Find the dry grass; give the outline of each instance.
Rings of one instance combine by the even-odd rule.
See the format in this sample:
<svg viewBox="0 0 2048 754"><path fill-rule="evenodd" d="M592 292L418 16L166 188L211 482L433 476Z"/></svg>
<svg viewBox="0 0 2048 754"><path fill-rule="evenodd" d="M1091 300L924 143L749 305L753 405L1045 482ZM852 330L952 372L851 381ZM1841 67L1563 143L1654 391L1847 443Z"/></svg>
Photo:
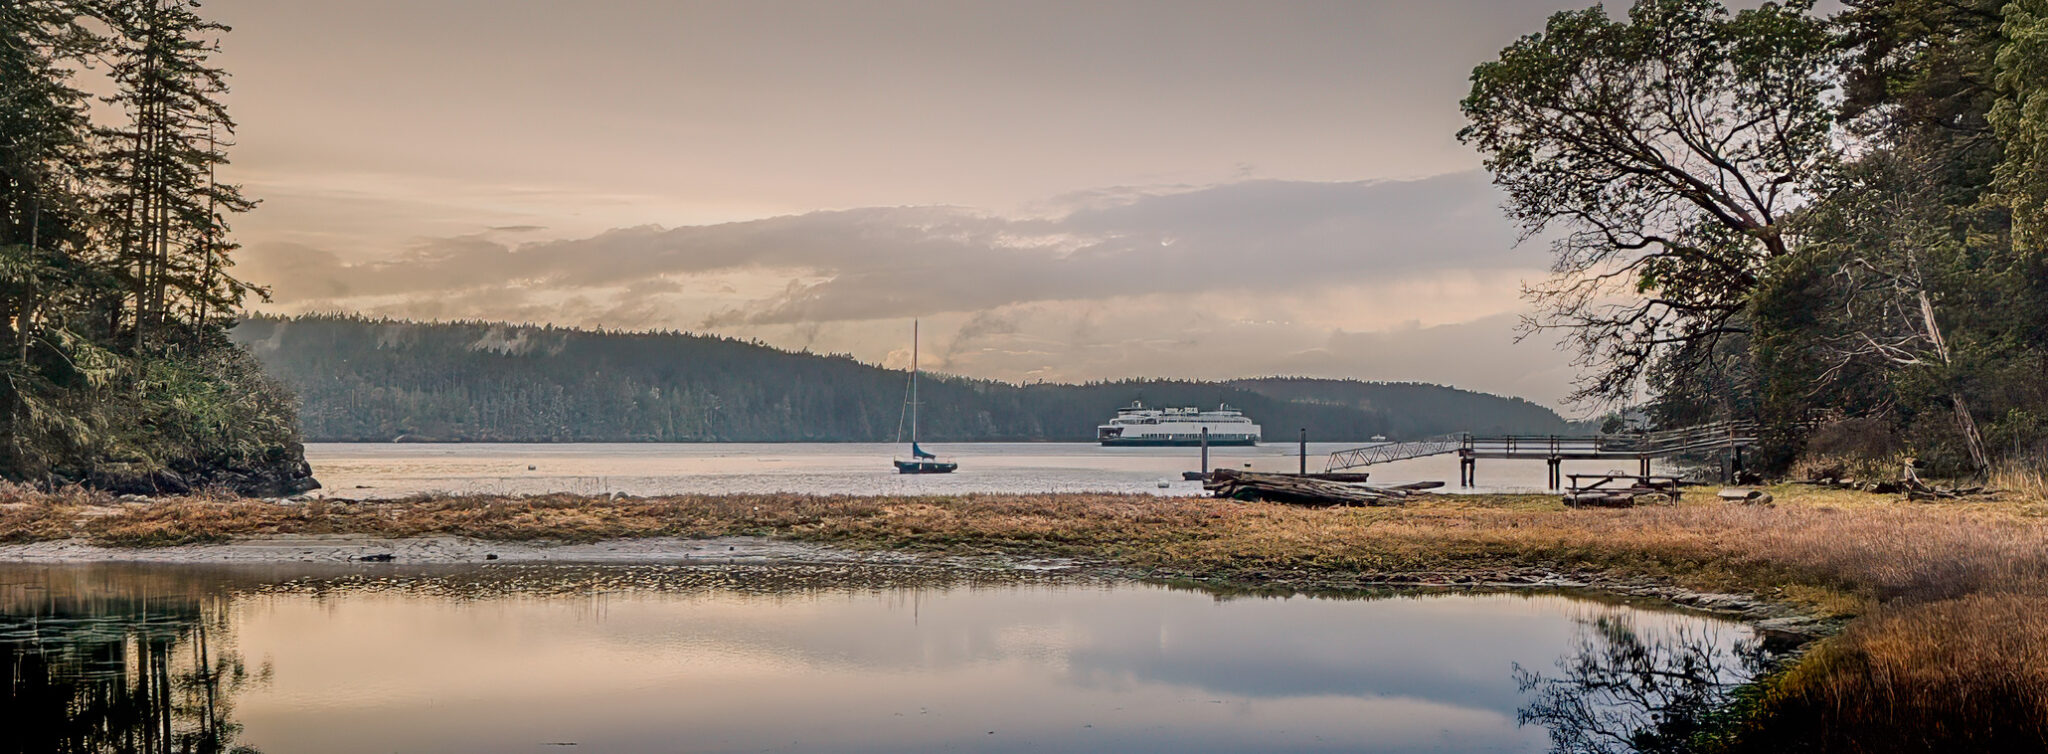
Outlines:
<svg viewBox="0 0 2048 754"><path fill-rule="evenodd" d="M2020 463L2009 463L1995 467L1990 475L1990 485L1994 488L2005 491L2017 497L2039 500L2048 500L2048 461L2037 460L2032 462Z"/></svg>
<svg viewBox="0 0 2048 754"><path fill-rule="evenodd" d="M2048 752L2048 596L2026 592L1997 592L1929 602L1888 605L1829 640L1772 686L1760 714L1749 722L1738 751L1821 750L1847 752Z"/></svg>
<svg viewBox="0 0 2048 754"><path fill-rule="evenodd" d="M0 543L20 543L62 538L70 534L79 511L93 507L103 507L113 502L109 496L71 486L55 493L44 493L26 486L0 480Z"/></svg>
<svg viewBox="0 0 2048 754"><path fill-rule="evenodd" d="M2048 571L2048 522L2025 503L1905 504L1860 493L1781 487L1778 507L1733 506L1711 502L1621 510L1566 510L1549 496L1437 496L1400 508L1315 509L1203 499L1100 495L992 495L922 498L820 497L785 495L684 496L638 500L610 500L568 496L419 499L380 503L283 506L229 498L195 497L108 510L84 501L53 499L25 506L0 520L0 541L82 536L104 544L142 547L208 542L276 534L357 534L381 537L448 535L487 539L584 541L655 536L764 535L861 547L956 553L1011 553L1092 557L1176 573L1250 577L1283 573L1354 575L1497 571L1522 568L1673 579L1688 586L1781 595L1789 586L1847 593L1874 600L1929 599L1973 593L1999 582L2041 580Z"/></svg>
<svg viewBox="0 0 2048 754"><path fill-rule="evenodd" d="M1873 457L1861 455L1833 455L1810 453L1799 458L1787 472L1789 478L1801 480L1846 479L1865 481L1896 480L1901 476L1905 464L1903 453L1890 457Z"/></svg>
<svg viewBox="0 0 2048 754"><path fill-rule="evenodd" d="M141 506L79 496L30 498L0 489L0 542L80 536L115 546L158 546L277 534L450 535L488 539L585 541L650 536L762 535L858 547L962 554L1005 553L1095 558L1168 574L1234 578L1248 582L1335 581L1406 574L1475 575L1534 569L1609 577L1645 577L1701 589L1741 591L1864 617L1816 649L1795 671L1774 679L1746 740L1751 750L1920 751L2018 745L2048 748L2048 498L2030 493L1977 502L1912 503L1858 492L1776 487L1777 507L1731 505L1709 500L1626 510L1567 510L1549 496L1437 496L1397 508L1316 509L1214 500L1095 495L1055 495L898 498L738 495L616 500L571 497L419 499L380 503L283 505L198 496Z"/></svg>

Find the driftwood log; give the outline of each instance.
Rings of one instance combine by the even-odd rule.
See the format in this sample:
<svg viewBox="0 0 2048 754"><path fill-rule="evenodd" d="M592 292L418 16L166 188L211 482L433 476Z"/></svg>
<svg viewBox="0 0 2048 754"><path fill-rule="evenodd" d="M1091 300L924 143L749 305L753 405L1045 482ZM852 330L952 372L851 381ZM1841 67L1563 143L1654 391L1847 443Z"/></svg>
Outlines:
<svg viewBox="0 0 2048 754"><path fill-rule="evenodd" d="M1387 506L1403 504L1411 496L1423 490L1441 486L1441 482L1427 482L1395 486L1377 486L1359 482L1337 481L1301 475L1257 473L1226 469L1216 469L1203 486L1218 497L1247 501L1262 501L1309 505Z"/></svg>
<svg viewBox="0 0 2048 754"><path fill-rule="evenodd" d="M1676 494L1668 488L1644 487L1633 487L1610 490L1588 490L1566 493L1562 500L1568 507L1579 508L1595 507L1602 508L1628 508L1644 504L1668 504L1676 501Z"/></svg>
<svg viewBox="0 0 2048 754"><path fill-rule="evenodd" d="M1742 488L1724 488L1717 494L1721 500L1752 505L1763 505L1768 506L1773 504L1773 497L1770 493L1759 490Z"/></svg>

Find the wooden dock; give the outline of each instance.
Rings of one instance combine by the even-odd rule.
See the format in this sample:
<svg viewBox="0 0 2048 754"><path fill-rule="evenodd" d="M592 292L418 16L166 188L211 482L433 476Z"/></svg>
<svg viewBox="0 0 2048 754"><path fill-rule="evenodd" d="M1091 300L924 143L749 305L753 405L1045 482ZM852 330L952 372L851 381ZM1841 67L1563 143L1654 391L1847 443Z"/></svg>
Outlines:
<svg viewBox="0 0 2048 754"><path fill-rule="evenodd" d="M1337 472L1371 465L1436 455L1457 454L1460 460L1460 486L1475 487L1477 460L1542 460L1549 466L1549 488L1560 489L1564 483L1560 464L1568 460L1637 460L1641 477L1649 477L1651 459L1696 453L1723 452L1732 454L1735 469L1740 470L1743 451L1756 445L1758 432L1754 422L1719 422L1692 427L1657 432L1583 436L1529 435L1482 436L1463 433L1398 443L1389 443L1335 452L1326 461L1325 472Z"/></svg>

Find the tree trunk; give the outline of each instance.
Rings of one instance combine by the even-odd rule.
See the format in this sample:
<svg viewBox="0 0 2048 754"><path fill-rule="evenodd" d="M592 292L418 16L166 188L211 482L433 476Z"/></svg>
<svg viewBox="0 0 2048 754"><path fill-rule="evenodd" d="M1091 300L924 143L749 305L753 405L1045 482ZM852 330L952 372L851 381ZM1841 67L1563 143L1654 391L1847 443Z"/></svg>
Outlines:
<svg viewBox="0 0 2048 754"><path fill-rule="evenodd" d="M1989 463L1981 433L1960 390L1951 388L1950 397L1958 429L1964 440L1974 468L1980 474L1988 471ZM1951 355L1935 316L1931 301L1923 285L1916 290L1921 317L1930 341L1945 368L1952 367Z"/></svg>

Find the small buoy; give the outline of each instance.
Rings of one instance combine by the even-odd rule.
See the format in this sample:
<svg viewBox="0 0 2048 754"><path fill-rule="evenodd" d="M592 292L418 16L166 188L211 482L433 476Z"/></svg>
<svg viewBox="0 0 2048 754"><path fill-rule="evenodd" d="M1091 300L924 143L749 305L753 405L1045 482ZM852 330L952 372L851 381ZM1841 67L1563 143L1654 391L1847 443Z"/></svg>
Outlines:
<svg viewBox="0 0 2048 754"><path fill-rule="evenodd" d="M1170 480L1162 479L1157 481L1157 487L1161 489L1165 489L1170 488Z"/></svg>

